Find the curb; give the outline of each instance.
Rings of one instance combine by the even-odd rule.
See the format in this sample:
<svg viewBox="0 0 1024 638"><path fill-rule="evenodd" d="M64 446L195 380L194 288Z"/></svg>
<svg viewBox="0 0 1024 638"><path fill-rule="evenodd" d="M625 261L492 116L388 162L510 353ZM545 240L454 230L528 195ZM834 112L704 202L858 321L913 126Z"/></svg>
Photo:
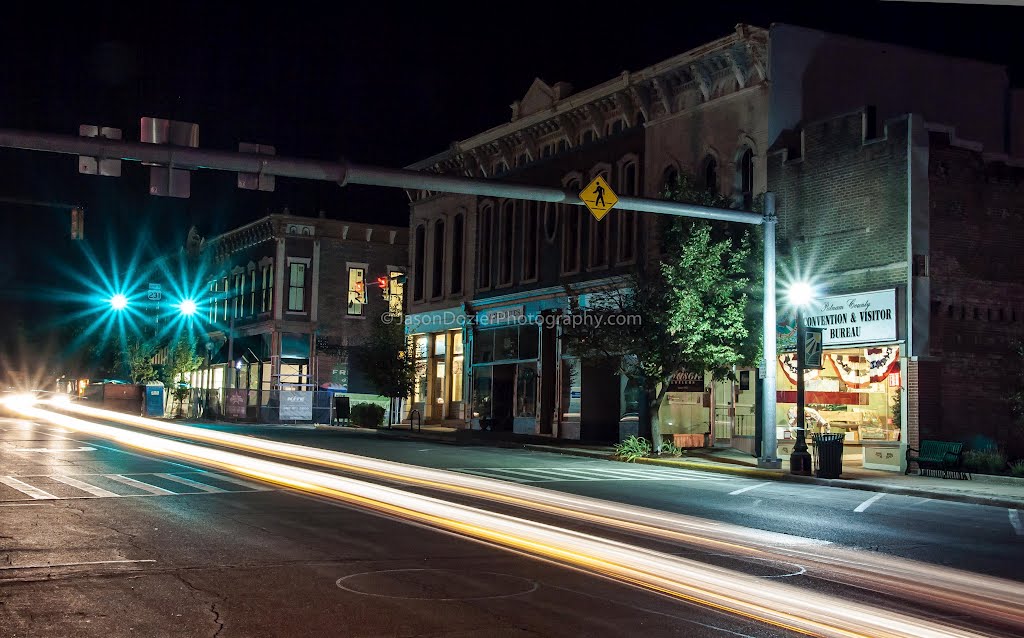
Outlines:
<svg viewBox="0 0 1024 638"><path fill-rule="evenodd" d="M787 474L776 471L725 465L710 465L702 463L653 458L638 458L638 463L664 466L788 482L823 485L837 488L902 495L1015 509L1024 508L1024 498L1018 499L938 492L920 489L867 483L853 483L843 479L824 479ZM524 445L525 448L536 451L607 460L617 462L606 454L576 449L560 449L539 445Z"/></svg>

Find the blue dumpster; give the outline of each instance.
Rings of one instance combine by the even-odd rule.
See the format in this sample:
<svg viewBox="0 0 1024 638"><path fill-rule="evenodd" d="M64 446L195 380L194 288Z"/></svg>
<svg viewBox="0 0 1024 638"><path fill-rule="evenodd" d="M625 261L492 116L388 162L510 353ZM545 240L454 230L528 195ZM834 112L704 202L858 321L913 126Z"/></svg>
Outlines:
<svg viewBox="0 0 1024 638"><path fill-rule="evenodd" d="M155 417L163 417L164 413L164 387L162 383L158 382L148 383L145 387L145 396L144 407L146 416Z"/></svg>

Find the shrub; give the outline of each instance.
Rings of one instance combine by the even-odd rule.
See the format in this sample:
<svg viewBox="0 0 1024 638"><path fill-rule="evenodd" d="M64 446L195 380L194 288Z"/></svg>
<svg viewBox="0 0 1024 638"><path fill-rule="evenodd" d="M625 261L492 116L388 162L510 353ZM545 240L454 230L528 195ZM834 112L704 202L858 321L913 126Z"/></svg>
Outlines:
<svg viewBox="0 0 1024 638"><path fill-rule="evenodd" d="M1010 465L1010 472L1012 476L1020 478L1024 478L1024 460L1019 460Z"/></svg>
<svg viewBox="0 0 1024 638"><path fill-rule="evenodd" d="M355 425L363 427L377 427L382 424L385 413L385 409L377 404L365 403L353 405L350 411L350 416L351 422Z"/></svg>
<svg viewBox="0 0 1024 638"><path fill-rule="evenodd" d="M661 445L660 452L663 454L668 454L672 456L679 457L683 455L683 449L676 445L670 441L666 441Z"/></svg>
<svg viewBox="0 0 1024 638"><path fill-rule="evenodd" d="M632 435L614 446L616 456L621 459L628 462L632 462L639 458L648 456L652 450L651 443L646 439Z"/></svg>
<svg viewBox="0 0 1024 638"><path fill-rule="evenodd" d="M981 474L999 474L1003 473L1007 465L1006 454L1000 450L993 448L984 449L970 450L964 453L963 458L963 462L965 467L969 472Z"/></svg>

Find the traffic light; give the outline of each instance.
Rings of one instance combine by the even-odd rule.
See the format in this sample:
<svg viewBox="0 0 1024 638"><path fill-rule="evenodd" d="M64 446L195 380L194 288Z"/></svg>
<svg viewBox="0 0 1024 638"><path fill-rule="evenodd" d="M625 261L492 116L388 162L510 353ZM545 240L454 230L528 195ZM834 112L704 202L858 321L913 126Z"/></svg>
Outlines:
<svg viewBox="0 0 1024 638"><path fill-rule="evenodd" d="M380 276L376 278L378 286L383 290L387 289L389 284L388 277L384 276Z"/></svg>

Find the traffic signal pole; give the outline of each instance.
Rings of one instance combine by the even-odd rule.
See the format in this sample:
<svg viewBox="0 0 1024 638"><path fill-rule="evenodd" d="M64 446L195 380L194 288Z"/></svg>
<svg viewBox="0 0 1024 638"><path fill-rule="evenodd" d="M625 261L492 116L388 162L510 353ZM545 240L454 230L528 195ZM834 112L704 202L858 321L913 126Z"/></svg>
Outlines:
<svg viewBox="0 0 1024 638"><path fill-rule="evenodd" d="M445 175L404 169L395 169L358 165L343 159L334 162L229 151L221 151L90 137L0 129L0 147L155 164L175 169L198 170L215 170L335 182L341 186L355 184L516 199L572 205L584 205L577 193L563 189L485 179ZM625 196L618 198L617 208L651 213L764 226L764 288L763 359L762 444L759 465L778 468L775 411L776 378L775 323L775 207L773 194L767 193L765 214L701 206L672 201Z"/></svg>

